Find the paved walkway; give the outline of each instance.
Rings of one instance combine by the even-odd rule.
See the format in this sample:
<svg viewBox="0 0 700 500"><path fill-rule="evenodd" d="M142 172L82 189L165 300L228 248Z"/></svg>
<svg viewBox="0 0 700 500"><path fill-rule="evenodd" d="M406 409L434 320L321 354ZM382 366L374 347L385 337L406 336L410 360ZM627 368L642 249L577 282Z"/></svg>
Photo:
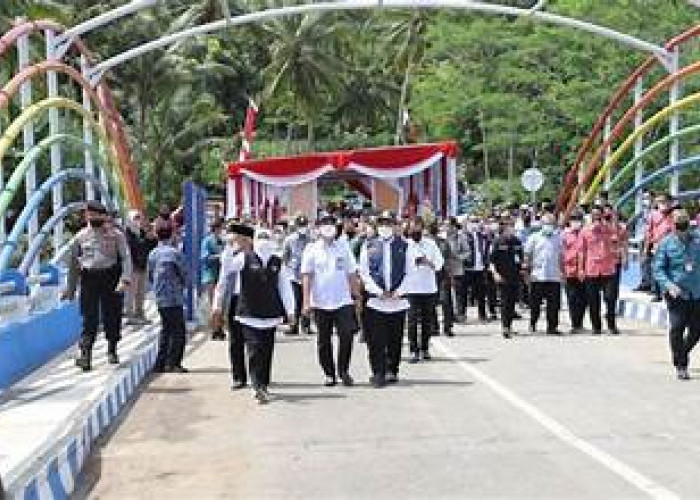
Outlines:
<svg viewBox="0 0 700 500"><path fill-rule="evenodd" d="M624 321L621 337L587 335L557 338L522 335L508 342L501 338L496 324L458 326L456 338L434 338L434 361L415 365L403 364L400 384L379 390L369 388L365 345L356 345L353 366L357 387L322 388L313 337L278 337L274 367L273 402L263 407L255 405L248 391L232 393L228 386L226 343L203 342L186 359L190 375L163 374L152 379L111 437L94 449L76 498L199 498L302 498L524 498L592 498L693 497L700 491L697 458L700 454L700 374L686 384L675 380L669 367L665 332Z"/></svg>

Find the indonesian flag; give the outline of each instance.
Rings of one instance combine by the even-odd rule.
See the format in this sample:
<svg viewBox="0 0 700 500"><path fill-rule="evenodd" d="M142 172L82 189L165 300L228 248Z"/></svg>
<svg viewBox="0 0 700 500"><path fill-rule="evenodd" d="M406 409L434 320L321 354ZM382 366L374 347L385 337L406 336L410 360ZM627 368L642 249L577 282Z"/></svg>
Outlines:
<svg viewBox="0 0 700 500"><path fill-rule="evenodd" d="M239 161L246 161L252 157L252 144L254 137L255 127L258 111L258 107L252 99L249 99L249 103L246 114L243 133L242 147L239 156Z"/></svg>

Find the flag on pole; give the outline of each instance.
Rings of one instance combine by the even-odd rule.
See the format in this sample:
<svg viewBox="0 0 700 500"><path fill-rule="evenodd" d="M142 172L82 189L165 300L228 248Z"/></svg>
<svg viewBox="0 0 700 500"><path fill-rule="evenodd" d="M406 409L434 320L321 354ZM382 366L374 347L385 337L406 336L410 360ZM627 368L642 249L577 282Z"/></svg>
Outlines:
<svg viewBox="0 0 700 500"><path fill-rule="evenodd" d="M252 99L249 99L242 135L242 143L239 155L239 161L246 161L252 157L252 143L254 138L255 128L258 111L258 107ZM233 179L228 179L227 186L227 216L230 218L243 215L243 200L238 186L242 186L241 182L236 183Z"/></svg>

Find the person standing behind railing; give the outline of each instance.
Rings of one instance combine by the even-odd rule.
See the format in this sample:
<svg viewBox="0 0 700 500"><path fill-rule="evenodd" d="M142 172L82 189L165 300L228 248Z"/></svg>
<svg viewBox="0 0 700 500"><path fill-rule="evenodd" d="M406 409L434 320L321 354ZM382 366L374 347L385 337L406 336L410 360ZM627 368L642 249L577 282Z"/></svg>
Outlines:
<svg viewBox="0 0 700 500"><path fill-rule="evenodd" d="M142 213L137 210L131 210L128 214L125 233L131 254L133 269L133 285L128 290L126 294L125 314L127 318L127 322L143 324L147 322L144 308L147 280L146 271L148 255L157 246L157 241L152 233L146 230L147 225Z"/></svg>
<svg viewBox="0 0 700 500"><path fill-rule="evenodd" d="M654 278L666 297L670 325L669 336L673 362L680 380L691 379L688 371L689 355L700 338L700 232L691 228L687 211L678 208L673 214L675 232L666 236L659 244L654 258L653 267Z"/></svg>
<svg viewBox="0 0 700 500"><path fill-rule="evenodd" d="M121 337L121 329L123 302L123 292L131 285L132 265L130 253L124 233L112 227L106 227L105 223L108 216L106 208L100 202L92 201L87 204L87 214L88 226L80 231L72 242L69 252L70 258L67 289L63 294L63 298L73 300L79 284L80 290L80 307L83 318L83 330L80 342L80 355L75 364L84 371L91 371L92 350L100 320L100 310L108 343L108 363L118 365L117 345Z"/></svg>

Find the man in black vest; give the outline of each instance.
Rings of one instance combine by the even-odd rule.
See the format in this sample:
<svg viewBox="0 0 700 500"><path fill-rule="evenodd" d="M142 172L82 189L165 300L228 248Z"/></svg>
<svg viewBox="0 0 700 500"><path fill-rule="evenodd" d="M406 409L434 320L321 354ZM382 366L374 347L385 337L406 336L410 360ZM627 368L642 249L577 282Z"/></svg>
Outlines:
<svg viewBox="0 0 700 500"><path fill-rule="evenodd" d="M381 388L388 382L397 383L406 312L409 308L409 301L403 298L404 292L403 287L407 264L407 242L395 233L396 220L392 213L384 211L378 219L378 237L369 238L362 247L360 254L360 275L366 291L369 295L366 312L367 316L367 340L372 377L370 381L375 388Z"/></svg>
<svg viewBox="0 0 700 500"><path fill-rule="evenodd" d="M484 233L482 224L477 217L473 216L469 219L465 233L467 248L465 263L465 272L464 276L465 284L465 292L476 304L478 313L478 317L481 322L487 322L486 311L486 271L488 264L488 243Z"/></svg>
<svg viewBox="0 0 700 500"><path fill-rule="evenodd" d="M289 276L283 268L281 259L274 252L274 246L269 232L260 229L251 248L242 249L231 262L228 272L238 273L240 281L240 291L236 307L235 319L241 326L248 356L248 366L254 397L261 404L267 403L270 397L268 391L276 328L282 323L285 316L293 320L295 307L294 296ZM242 226L237 231L246 238L253 238L255 231L252 227Z"/></svg>

